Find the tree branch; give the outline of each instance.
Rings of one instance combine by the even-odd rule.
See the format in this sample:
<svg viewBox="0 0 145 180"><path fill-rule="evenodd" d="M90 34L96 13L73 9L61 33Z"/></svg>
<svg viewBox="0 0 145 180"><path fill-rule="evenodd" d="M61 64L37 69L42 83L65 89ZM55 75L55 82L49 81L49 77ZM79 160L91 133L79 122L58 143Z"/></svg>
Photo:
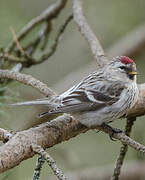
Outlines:
<svg viewBox="0 0 145 180"><path fill-rule="evenodd" d="M40 173L43 165L45 161L43 157L40 155L39 155L37 159L36 166L36 167L33 174L32 180L39 180L40 178Z"/></svg>
<svg viewBox="0 0 145 180"><path fill-rule="evenodd" d="M121 170L125 156L128 150L128 146L127 144L123 144L120 149L120 153L118 158L117 159L114 170L111 180L119 180L119 178ZM125 133L126 135L130 137L131 132L134 122L135 120L136 122L136 117L132 117L134 118L128 118L126 122Z"/></svg>
<svg viewBox="0 0 145 180"><path fill-rule="evenodd" d="M38 16L31 20L21 31L18 35L17 37L18 41L22 40L26 35L27 34L36 26L41 23L47 20L48 21L49 19L56 18L59 13L64 7L67 1L68 0L59 0L54 4L53 4L50 6ZM13 49L15 45L15 41L12 41L9 45L7 49L6 48L6 52L11 52Z"/></svg>
<svg viewBox="0 0 145 180"><path fill-rule="evenodd" d="M84 126L74 119L68 115L64 115L60 116L50 122L45 123L40 125L37 127L26 130L25 131L17 132L7 143L0 147L0 173L5 171L16 166L21 162L31 157L35 154L33 150L32 149L32 144L36 144L40 146L44 149L54 146L54 145L70 139L76 136L89 130L89 129ZM123 143L128 145L137 150L145 154L145 146L144 146L128 137L123 133L119 134L114 134L113 137L119 140ZM101 127L96 128L98 129L108 134L109 134L111 130L109 129L104 129Z"/></svg>
<svg viewBox="0 0 145 180"><path fill-rule="evenodd" d="M81 170L80 169L72 172L67 173L67 177L71 180L109 180L111 176L112 172L112 165L107 166L103 167L97 167L89 168ZM143 180L145 177L144 171L145 167L145 162L143 161L132 161L128 163L124 165L124 167L120 177L120 180ZM49 180L56 180L56 178L52 177L49 177ZM44 179L47 179L48 177L47 178Z"/></svg>
<svg viewBox="0 0 145 180"><path fill-rule="evenodd" d="M50 48L50 52L46 53L47 54L42 55L40 59L33 64L39 64L45 61L46 60L55 53L56 50L61 37L65 30L65 29L69 23L72 19L73 17L72 13L71 15L69 15L58 31L54 42L52 46Z"/></svg>
<svg viewBox="0 0 145 180"><path fill-rule="evenodd" d="M54 174L55 175L56 175L59 180L67 180L67 179L64 174L56 165L56 163L50 155L45 151L44 150L44 149L37 145L33 144L32 147L33 151L37 153L43 157L41 158L44 158L52 170Z"/></svg>
<svg viewBox="0 0 145 180"><path fill-rule="evenodd" d="M65 21L60 27L56 35L54 42L50 48L50 51L46 53L41 55L41 57L37 59L32 57L33 54L36 50L39 44L43 39L43 43L41 47L41 51L42 49L43 51L46 46L48 38L48 35L52 28L50 27L52 26L50 21L49 21L44 25L46 26L42 28L38 35L32 42L28 43L26 47L22 48L19 43L15 33L13 29L12 31L14 35L14 38L16 43L19 48L18 49L20 52L22 56L20 57L10 53L6 52L2 49L0 49L0 58L3 58L11 62L17 62L22 63L23 67L31 67L29 66L40 64L45 61L55 53L61 37L70 21L72 20L73 16L72 14L68 16Z"/></svg>
<svg viewBox="0 0 145 180"><path fill-rule="evenodd" d="M89 26L84 16L83 17L82 6L82 1L80 0L73 0L73 11L74 19L81 33L85 38L89 44L90 47L93 55L96 60L99 67L103 67L107 62L108 61L104 54L104 51L99 41Z"/></svg>
<svg viewBox="0 0 145 180"><path fill-rule="evenodd" d="M29 75L24 74L17 72L6 70L0 70L0 78L3 79L1 78L8 79L12 79L27 85L31 86L36 89L40 91L38 92L40 92L46 96L51 96L56 95L52 90L47 87L47 85L36 79Z"/></svg>

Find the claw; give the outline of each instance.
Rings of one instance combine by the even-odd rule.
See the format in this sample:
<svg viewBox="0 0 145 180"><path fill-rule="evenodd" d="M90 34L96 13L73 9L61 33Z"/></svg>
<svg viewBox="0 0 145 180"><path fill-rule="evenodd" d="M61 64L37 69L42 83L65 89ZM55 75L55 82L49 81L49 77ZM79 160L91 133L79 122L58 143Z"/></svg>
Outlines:
<svg viewBox="0 0 145 180"><path fill-rule="evenodd" d="M112 141L116 141L116 139L113 139L113 135L117 133L122 133L122 130L115 128L113 128L110 126L112 128L110 134L109 132L109 136Z"/></svg>
<svg viewBox="0 0 145 180"><path fill-rule="evenodd" d="M112 141L116 141L117 140L113 139L113 135L117 133L122 133L122 130L118 129L119 128L114 128L105 123L102 124L103 128L109 128L110 131L109 136Z"/></svg>

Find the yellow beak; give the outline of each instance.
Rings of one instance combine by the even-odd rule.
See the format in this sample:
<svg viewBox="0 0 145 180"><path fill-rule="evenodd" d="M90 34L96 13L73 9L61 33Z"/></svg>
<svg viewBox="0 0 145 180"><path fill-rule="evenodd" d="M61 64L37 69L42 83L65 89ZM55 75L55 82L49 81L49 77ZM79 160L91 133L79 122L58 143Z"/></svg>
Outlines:
<svg viewBox="0 0 145 180"><path fill-rule="evenodd" d="M133 71L129 72L129 75L137 75L137 72L136 71Z"/></svg>

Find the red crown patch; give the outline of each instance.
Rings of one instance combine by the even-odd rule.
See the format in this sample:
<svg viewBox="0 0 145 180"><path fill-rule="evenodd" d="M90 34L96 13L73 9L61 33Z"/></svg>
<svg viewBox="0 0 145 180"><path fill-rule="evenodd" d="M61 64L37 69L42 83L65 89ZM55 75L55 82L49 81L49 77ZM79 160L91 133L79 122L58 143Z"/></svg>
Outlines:
<svg viewBox="0 0 145 180"><path fill-rule="evenodd" d="M134 63L134 61L128 57L126 56L122 56L121 55L120 60L123 64L130 64Z"/></svg>

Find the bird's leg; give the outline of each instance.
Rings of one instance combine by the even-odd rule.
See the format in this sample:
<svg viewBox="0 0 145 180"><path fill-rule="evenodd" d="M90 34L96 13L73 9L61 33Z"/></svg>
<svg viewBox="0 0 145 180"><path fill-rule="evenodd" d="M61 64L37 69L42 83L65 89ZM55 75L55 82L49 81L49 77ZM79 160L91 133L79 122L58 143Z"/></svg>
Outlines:
<svg viewBox="0 0 145 180"><path fill-rule="evenodd" d="M105 123L104 123L100 126L104 128L104 129L108 129L109 131L109 136L112 141L116 141L113 139L113 135L117 133L122 133L122 130L118 129L119 128L114 128Z"/></svg>

